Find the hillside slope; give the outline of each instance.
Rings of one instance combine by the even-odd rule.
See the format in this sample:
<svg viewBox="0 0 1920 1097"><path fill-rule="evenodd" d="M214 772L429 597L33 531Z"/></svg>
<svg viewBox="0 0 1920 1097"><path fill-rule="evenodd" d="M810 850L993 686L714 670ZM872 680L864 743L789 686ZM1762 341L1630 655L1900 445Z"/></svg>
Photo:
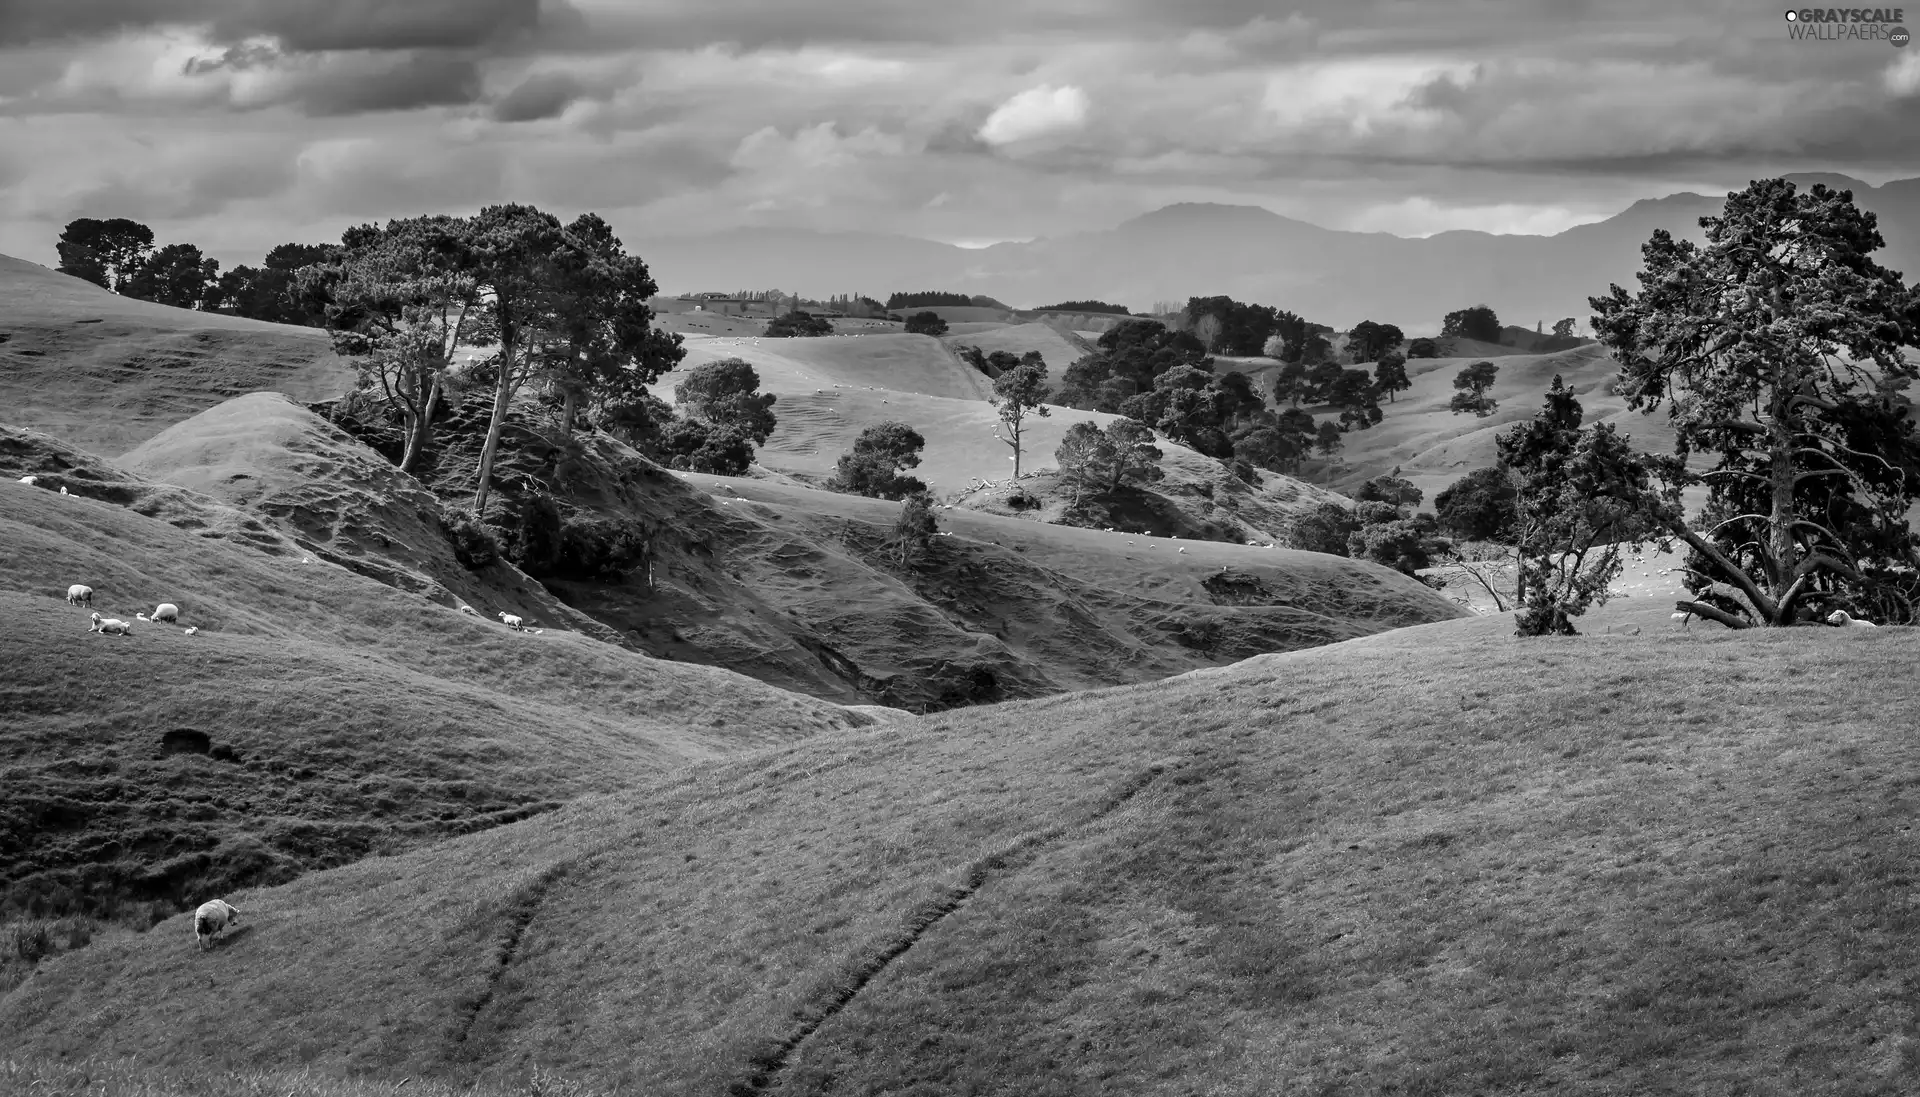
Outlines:
<svg viewBox="0 0 1920 1097"><path fill-rule="evenodd" d="M274 519L309 553L448 607L470 604L488 618L503 610L535 623L552 624L615 642L619 635L555 599L538 583L502 560L474 570L460 564L439 521L441 502L421 484L335 426L279 393L253 393L218 405L168 428L118 459L119 466Z"/></svg>
<svg viewBox="0 0 1920 1097"><path fill-rule="evenodd" d="M0 409L0 422L40 429L80 447L107 456L119 455L174 423L229 398L270 388L306 401L335 398L352 386L353 370L332 353L326 332L170 307L116 295L85 281L0 255Z"/></svg>
<svg viewBox="0 0 1920 1097"><path fill-rule="evenodd" d="M660 662L558 627L531 636L445 608L309 555L263 520L178 487L152 484L39 439L32 452L67 465L68 496L14 478L33 435L8 431L0 448L0 606L11 624L1 635L0 782L9 790L0 814L0 912L26 906L109 914L118 902L183 902L200 890L245 883L469 828L585 791L611 789L690 760L868 722L871 718L721 670ZM87 611L62 600L73 582L93 587L95 611L134 623L131 637L89 633ZM174 602L197 635L134 617L162 601ZM206 758L216 746L238 752L225 762Z"/></svg>
<svg viewBox="0 0 1920 1097"><path fill-rule="evenodd" d="M1920 694L1910 630L1819 630L1518 642L1495 620L1441 623L1140 687L972 710L765 751L492 832L234 897L253 917L209 956L195 956L185 919L52 961L0 1004L0 1054L134 1057L148 1065L298 1067L385 1077L515 1078L532 1067L651 1094L900 1092L1743 1093L1909 1093L1920 1068L1920 1034L1906 989L1920 968L1912 890L1920 859L1908 835L1920 786L1920 747L1906 729ZM213 996L234 1004L217 1027L179 1024L179 1003Z"/></svg>

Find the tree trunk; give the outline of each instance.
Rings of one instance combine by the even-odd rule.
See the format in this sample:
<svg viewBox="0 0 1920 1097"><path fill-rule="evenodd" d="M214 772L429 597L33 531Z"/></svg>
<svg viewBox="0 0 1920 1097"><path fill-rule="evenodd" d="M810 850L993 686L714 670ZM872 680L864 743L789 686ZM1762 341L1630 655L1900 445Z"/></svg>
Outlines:
<svg viewBox="0 0 1920 1097"><path fill-rule="evenodd" d="M398 469L404 472L410 472L417 457L426 444L430 435L432 416L441 391L441 378L437 371L429 388L423 407L409 416L407 443Z"/></svg>
<svg viewBox="0 0 1920 1097"><path fill-rule="evenodd" d="M476 515L482 514L489 493L491 473L512 393L513 362L504 339L499 359L494 405L486 439L480 459L474 509Z"/></svg>
<svg viewBox="0 0 1920 1097"><path fill-rule="evenodd" d="M1768 559L1764 559L1767 593L1774 602L1776 611L1768 624L1779 625L1777 608L1790 582L1795 565L1793 522L1797 517L1793 496L1795 464L1793 457L1794 441L1788 411L1789 386L1783 383L1776 385L1770 441L1771 513L1768 524Z"/></svg>
<svg viewBox="0 0 1920 1097"><path fill-rule="evenodd" d="M564 391L564 399L562 415L561 433L563 440L570 440L578 401L578 391L569 385Z"/></svg>

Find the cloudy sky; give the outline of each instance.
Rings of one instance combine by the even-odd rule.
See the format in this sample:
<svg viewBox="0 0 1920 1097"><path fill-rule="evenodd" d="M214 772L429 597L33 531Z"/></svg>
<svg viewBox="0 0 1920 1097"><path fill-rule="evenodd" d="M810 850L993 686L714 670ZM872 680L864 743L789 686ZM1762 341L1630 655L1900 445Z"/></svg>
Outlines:
<svg viewBox="0 0 1920 1097"><path fill-rule="evenodd" d="M192 241L230 267L280 242L333 240L349 224L511 200L606 216L635 251L650 237L761 223L885 231L969 244L1098 229L1177 200L1250 203L1325 225L1419 235L1450 228L1550 233L1677 189L1721 193L1763 174L1839 170L1874 183L1920 175L1920 48L1879 41L1791 41L1780 0L1259 0L122 0L0 0L0 252L51 264L59 228L76 216L128 216L153 225L161 242Z"/></svg>

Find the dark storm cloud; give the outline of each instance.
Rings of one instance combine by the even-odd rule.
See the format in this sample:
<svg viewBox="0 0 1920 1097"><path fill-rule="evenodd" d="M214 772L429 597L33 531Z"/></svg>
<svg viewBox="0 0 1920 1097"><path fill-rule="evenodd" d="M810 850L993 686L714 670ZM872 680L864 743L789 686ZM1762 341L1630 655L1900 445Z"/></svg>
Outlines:
<svg viewBox="0 0 1920 1097"><path fill-rule="evenodd" d="M479 98L483 89L480 68L471 57L423 52L386 59L382 68L361 72L328 72L296 84L283 98L310 116L341 115L471 103Z"/></svg>
<svg viewBox="0 0 1920 1097"><path fill-rule="evenodd" d="M577 25L578 17L562 0L0 0L0 45L98 38L128 31L175 26L206 27L217 41L233 42L256 37L272 37L288 52L474 48L523 38L545 27L561 31Z"/></svg>
<svg viewBox="0 0 1920 1097"><path fill-rule="evenodd" d="M495 121L507 123L527 122L556 117L587 92L579 80L564 71L531 75L491 106L490 115Z"/></svg>

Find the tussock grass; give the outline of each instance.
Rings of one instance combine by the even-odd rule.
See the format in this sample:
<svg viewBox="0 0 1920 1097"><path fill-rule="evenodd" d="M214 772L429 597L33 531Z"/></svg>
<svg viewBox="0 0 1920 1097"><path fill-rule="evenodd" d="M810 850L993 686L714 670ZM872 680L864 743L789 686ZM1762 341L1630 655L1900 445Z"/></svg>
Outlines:
<svg viewBox="0 0 1920 1097"><path fill-rule="evenodd" d="M149 1066L300 1067L336 1075L497 1080L535 1066L632 1093L713 1094L754 1075L800 1023L819 1022L768 1077L771 1092L1847 1093L1911 1093L1920 1055L1907 989L1920 965L1912 821L1920 784L1911 629L1513 640L1505 620L1431 624L1157 683L944 714L719 760L523 823L305 878L256 895L252 932L194 957L182 922L50 960L0 1004L0 1054L133 1056ZM216 1031L181 1031L165 1003L212 992L239 1003ZM557 868L504 965L500 953L533 883ZM1165 770L1109 811L1101 808L1158 762ZM464 1043L454 1037L490 982L484 1014Z"/></svg>

